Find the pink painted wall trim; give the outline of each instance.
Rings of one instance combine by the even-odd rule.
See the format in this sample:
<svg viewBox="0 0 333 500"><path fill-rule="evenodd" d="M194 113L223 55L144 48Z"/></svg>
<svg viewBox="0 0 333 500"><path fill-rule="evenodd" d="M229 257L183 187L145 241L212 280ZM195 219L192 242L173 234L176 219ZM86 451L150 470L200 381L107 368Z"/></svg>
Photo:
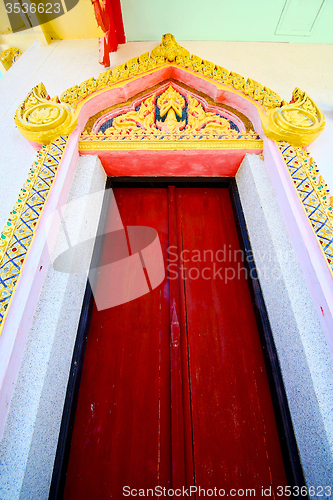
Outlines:
<svg viewBox="0 0 333 500"><path fill-rule="evenodd" d="M70 137L49 196L39 220L37 228L24 265L24 271L21 275L12 300L0 339L0 436L2 435L9 405L15 385L27 338L42 286L50 260L46 240L46 221L51 213L66 202L78 159L77 143L80 135L76 129Z"/></svg>
<svg viewBox="0 0 333 500"><path fill-rule="evenodd" d="M291 178L284 163L283 159L276 143L268 138L264 138L264 151L265 163L270 176L273 187L282 212L287 229L313 299L316 310L326 337L331 354L333 359L333 279L319 243L312 229L302 204L299 199Z"/></svg>
<svg viewBox="0 0 333 500"><path fill-rule="evenodd" d="M121 87L112 87L103 91L97 91L89 97L86 101L82 100L77 107L81 106L78 125L82 132L87 121L90 117L114 104L118 104L127 101L141 92L147 91L156 85L170 79L176 80L196 90L204 93L213 99L218 103L224 103L238 110L247 116L252 122L255 130L259 135L263 134L261 120L258 111L258 107L265 111L260 105L253 100L244 96L237 92L230 90L222 90L218 89L218 85L212 80L207 80L198 75L193 74L181 68L173 66L167 66L155 70L153 73L145 74L134 80L124 81Z"/></svg>

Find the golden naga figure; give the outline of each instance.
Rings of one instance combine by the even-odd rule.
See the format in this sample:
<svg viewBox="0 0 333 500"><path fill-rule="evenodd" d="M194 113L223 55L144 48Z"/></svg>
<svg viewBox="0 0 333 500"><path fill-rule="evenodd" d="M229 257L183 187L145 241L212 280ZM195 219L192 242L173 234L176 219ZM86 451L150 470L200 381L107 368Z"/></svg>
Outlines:
<svg viewBox="0 0 333 500"><path fill-rule="evenodd" d="M307 146L317 138L325 127L325 119L323 113L309 96L299 88L294 88L292 101L289 104L284 101L281 107L273 109L268 111L266 116L262 118L263 130L268 137L277 141L284 140L295 146Z"/></svg>
<svg viewBox="0 0 333 500"><path fill-rule="evenodd" d="M36 143L47 144L61 135L67 135L75 128L76 122L74 119L74 112L70 106L59 102L58 97L50 99L46 91L45 86L41 83L32 89L23 103L17 110L15 116L15 123L24 137L31 141Z"/></svg>

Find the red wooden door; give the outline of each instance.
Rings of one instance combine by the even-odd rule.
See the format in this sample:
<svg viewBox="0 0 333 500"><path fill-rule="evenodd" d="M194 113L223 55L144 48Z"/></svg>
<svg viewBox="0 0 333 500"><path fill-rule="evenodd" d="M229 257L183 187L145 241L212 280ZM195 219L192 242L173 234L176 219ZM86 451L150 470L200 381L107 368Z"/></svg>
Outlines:
<svg viewBox="0 0 333 500"><path fill-rule="evenodd" d="M286 481L283 463L261 347L240 249L229 193L226 188L115 188L114 192L124 226L150 226L158 231L168 276L161 285L136 300L102 311L93 310L76 413L64 498L68 500L123 498L123 488L127 486L136 490L154 490L158 486L168 489L194 486L206 489L223 489L226 495L239 489L255 489L256 497L262 497L262 488L272 487L273 499L278 486L284 486ZM200 495L193 489L192 499Z"/></svg>

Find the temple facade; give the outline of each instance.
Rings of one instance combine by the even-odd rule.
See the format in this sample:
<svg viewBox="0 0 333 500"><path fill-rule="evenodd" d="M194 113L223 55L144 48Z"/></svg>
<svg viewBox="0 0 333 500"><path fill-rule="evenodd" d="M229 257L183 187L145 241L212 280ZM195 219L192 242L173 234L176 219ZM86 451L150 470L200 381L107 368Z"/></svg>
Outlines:
<svg viewBox="0 0 333 500"><path fill-rule="evenodd" d="M81 376L85 380L84 354L94 295L104 298L105 289L94 288L89 276L97 245L85 247L85 268L55 264L63 252L87 240L99 241L101 224L107 219L105 189L113 187L122 223L112 221L110 232L134 225L121 204L122 189L138 189L140 182L168 190L165 214L169 246L180 249L182 229L173 230L172 188L211 189L229 189L248 287L248 299L264 355L263 369L267 374L287 484L305 490L310 497L316 497L322 486L326 498L331 498L333 470L333 199L328 188L333 187L331 134L333 129L330 60L332 46L314 46L235 42L177 42L172 34L165 34L160 42L137 42L122 44L102 73L97 58L96 40L62 40L43 47L36 41L0 80L2 114L0 121L2 197L0 255L0 357L1 381L0 404L1 452L0 495L1 499L50 498L74 498L75 485L65 485L67 469L73 471L69 450L72 435ZM191 219L194 228L198 210L206 216L202 228L210 227L210 234L220 233L223 225L209 207L199 193ZM167 258L164 254L165 273L159 282L145 260L144 270L149 279L148 297L167 283L170 302L173 292ZM173 359L175 313L170 305L171 353L166 365L170 364L171 408L175 406ZM225 310L234 308L229 324L249 325L252 320L235 321L244 303L235 296ZM109 310L137 300L125 290L123 298L110 299ZM240 336L236 348L238 357L251 359ZM234 251L233 243L220 241L214 251ZM185 448L186 481L200 471L188 465ZM185 300L177 290L174 301L188 300L186 311L189 318L190 291L185 291ZM169 487L182 483L182 478L170 471ZM188 319L180 322L180 337L190 330ZM193 434L193 457L200 448L200 437ZM153 223L138 219L135 225L153 227ZM156 225L163 251L163 230ZM89 342L89 332L86 359L93 356ZM195 373L189 364L190 382L194 383ZM186 444L186 424L179 439ZM197 251L209 250L202 239ZM172 411L168 428L176 428ZM108 280L117 289L120 277ZM181 397L182 411L186 415L185 395ZM195 406L189 410L189 419L195 419ZM187 352L197 352L188 339ZM74 427L73 442L82 432ZM110 318L117 328L123 319ZM207 308L218 310L212 298ZM185 374L179 391L184 394ZM174 218L180 217L176 201ZM81 260L80 252L69 258ZM180 444L171 440L172 450ZM246 368L246 381L252 368ZM210 390L208 381L202 392Z"/></svg>

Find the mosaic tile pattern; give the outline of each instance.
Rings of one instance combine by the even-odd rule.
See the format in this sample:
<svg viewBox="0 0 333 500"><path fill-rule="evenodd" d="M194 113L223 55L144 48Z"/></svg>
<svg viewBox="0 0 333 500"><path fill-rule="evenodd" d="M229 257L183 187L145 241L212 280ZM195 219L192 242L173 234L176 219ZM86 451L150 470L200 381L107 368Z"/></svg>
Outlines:
<svg viewBox="0 0 333 500"><path fill-rule="evenodd" d="M18 199L1 235L0 242L0 334L2 329L5 317L8 310L9 304L19 278L30 245L46 200L49 193L66 146L68 137L60 137L49 145L42 148L37 154L37 158L30 170L28 178L20 192Z"/></svg>
<svg viewBox="0 0 333 500"><path fill-rule="evenodd" d="M262 145L262 141L256 132L235 133L233 129L229 133L221 134L206 133L202 132L188 134L155 134L151 133L145 135L143 134L135 133L123 135L108 135L107 131L100 135L83 133L80 138L80 141L96 141L100 142L107 141L148 141L146 140L155 141L189 141L198 140L202 141L206 140L217 141L225 140L230 141L230 140L247 141L258 141L259 145Z"/></svg>
<svg viewBox="0 0 333 500"><path fill-rule="evenodd" d="M284 142L279 142L278 146L287 167L305 211L320 244L327 262L327 263L333 275L333 196L330 195L330 191L319 171L315 162L310 156L309 152L297 147L294 147Z"/></svg>

